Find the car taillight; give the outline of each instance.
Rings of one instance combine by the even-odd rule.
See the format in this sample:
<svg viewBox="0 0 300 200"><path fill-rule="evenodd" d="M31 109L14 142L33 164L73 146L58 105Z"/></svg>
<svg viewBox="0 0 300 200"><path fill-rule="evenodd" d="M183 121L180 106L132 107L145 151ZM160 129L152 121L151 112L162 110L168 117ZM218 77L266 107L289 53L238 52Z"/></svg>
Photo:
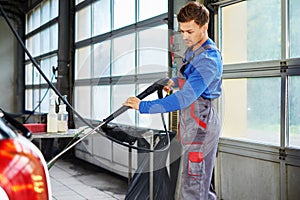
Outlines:
<svg viewBox="0 0 300 200"><path fill-rule="evenodd" d="M12 139L0 140L0 185L5 191L10 200L17 200L21 199L24 200L49 200L48 185L46 173L41 159L32 149L25 145L19 140L15 138Z"/></svg>

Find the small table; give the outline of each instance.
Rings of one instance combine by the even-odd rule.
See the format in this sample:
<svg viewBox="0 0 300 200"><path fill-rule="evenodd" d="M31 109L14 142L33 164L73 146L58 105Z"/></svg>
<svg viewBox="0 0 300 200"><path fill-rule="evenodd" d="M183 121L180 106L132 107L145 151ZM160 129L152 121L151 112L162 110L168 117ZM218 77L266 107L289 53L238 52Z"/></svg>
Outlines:
<svg viewBox="0 0 300 200"><path fill-rule="evenodd" d="M42 148L42 144L41 140L43 139L47 139L48 137L48 139L53 138L51 139L60 138L73 138L77 132L79 130L77 129L69 129L67 130L69 131L65 132L50 133L44 132L32 133L32 135L31 140L35 139L39 139L39 146L40 150Z"/></svg>

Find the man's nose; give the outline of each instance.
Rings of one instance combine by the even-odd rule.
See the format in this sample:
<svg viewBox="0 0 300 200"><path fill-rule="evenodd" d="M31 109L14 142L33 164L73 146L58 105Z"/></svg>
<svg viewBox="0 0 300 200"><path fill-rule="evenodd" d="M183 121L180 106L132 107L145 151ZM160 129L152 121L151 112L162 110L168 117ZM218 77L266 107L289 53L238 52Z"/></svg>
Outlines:
<svg viewBox="0 0 300 200"><path fill-rule="evenodd" d="M183 39L184 40L188 38L188 34L186 32L182 32L181 34Z"/></svg>

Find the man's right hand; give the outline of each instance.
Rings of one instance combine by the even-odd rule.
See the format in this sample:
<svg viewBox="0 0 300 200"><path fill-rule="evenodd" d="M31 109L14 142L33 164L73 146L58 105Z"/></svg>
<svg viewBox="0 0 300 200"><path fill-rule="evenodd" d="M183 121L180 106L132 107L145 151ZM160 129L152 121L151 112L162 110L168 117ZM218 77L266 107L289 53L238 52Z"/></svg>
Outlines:
<svg viewBox="0 0 300 200"><path fill-rule="evenodd" d="M163 89L166 93L167 91L168 96L170 94L173 89L174 83L175 82L171 79L170 78L166 87L165 85Z"/></svg>

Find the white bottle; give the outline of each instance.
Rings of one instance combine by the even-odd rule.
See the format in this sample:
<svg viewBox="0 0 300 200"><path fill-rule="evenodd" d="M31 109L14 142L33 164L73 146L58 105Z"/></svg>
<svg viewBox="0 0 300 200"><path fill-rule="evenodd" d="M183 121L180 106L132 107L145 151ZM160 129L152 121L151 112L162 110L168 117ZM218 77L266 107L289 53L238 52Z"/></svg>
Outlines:
<svg viewBox="0 0 300 200"><path fill-rule="evenodd" d="M49 111L47 115L47 132L50 133L56 133L58 131L57 128L57 121L56 104L56 97L55 95L51 95L50 100L50 106Z"/></svg>
<svg viewBox="0 0 300 200"><path fill-rule="evenodd" d="M58 132L67 132L68 128L68 113L66 109L66 106L62 100L60 102L58 116ZM65 95L64 94L64 99L67 100L67 96Z"/></svg>

